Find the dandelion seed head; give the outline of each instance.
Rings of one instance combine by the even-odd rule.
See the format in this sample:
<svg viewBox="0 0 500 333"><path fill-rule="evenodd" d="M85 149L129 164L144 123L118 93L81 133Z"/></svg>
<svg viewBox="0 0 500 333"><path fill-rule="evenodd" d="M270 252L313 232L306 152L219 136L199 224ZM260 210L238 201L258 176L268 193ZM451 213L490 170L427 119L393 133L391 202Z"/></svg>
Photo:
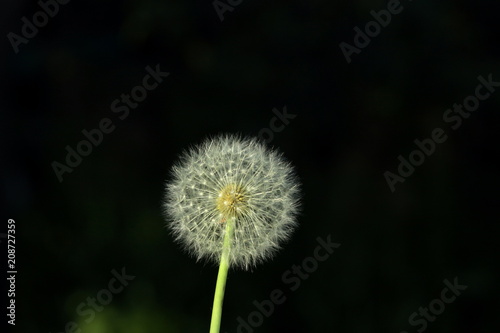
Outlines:
<svg viewBox="0 0 500 333"><path fill-rule="evenodd" d="M209 139L183 153L178 163L173 167L171 180L167 182L163 207L167 221L167 225L178 242L198 259L207 259L218 264L222 250L226 220L235 218L234 233L230 254L230 265L247 269L274 255L282 243L289 238L296 225L296 216L298 211L299 187L293 168L277 151L269 149L257 140L230 135L224 135Z"/></svg>

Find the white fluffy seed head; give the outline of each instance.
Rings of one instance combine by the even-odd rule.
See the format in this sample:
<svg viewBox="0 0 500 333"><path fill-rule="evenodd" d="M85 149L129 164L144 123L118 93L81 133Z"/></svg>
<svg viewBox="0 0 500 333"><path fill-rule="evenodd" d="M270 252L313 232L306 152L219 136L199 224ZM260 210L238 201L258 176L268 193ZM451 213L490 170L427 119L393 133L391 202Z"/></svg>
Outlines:
<svg viewBox="0 0 500 333"><path fill-rule="evenodd" d="M296 224L299 195L299 185L292 167L278 152L269 149L255 139L245 139L231 135L224 135L209 139L184 153L179 162L173 167L172 178L166 185L164 208L168 226L177 241L199 260L203 258L219 263L223 245L225 222L230 218L235 218L234 233L230 255L230 265L247 269L262 261L271 257L290 236Z"/></svg>

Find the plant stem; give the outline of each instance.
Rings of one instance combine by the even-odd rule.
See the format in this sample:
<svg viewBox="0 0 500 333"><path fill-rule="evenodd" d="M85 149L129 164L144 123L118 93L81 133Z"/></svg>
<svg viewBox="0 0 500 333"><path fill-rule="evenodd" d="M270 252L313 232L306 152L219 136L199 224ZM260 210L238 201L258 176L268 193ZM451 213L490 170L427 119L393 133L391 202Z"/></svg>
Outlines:
<svg viewBox="0 0 500 333"><path fill-rule="evenodd" d="M223 248L221 256L215 292L213 306L211 322L210 329L210 333L219 333L222 313L222 308L227 277L229 266L230 253L233 236L233 231L235 222L235 218L228 218L226 222L226 226L224 238L223 243Z"/></svg>

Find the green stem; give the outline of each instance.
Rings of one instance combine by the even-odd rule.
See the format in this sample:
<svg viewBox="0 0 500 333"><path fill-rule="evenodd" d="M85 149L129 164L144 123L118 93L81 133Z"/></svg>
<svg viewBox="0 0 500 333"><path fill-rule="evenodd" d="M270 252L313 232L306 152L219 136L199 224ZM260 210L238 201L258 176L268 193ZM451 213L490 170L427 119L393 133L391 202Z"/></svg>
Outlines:
<svg viewBox="0 0 500 333"><path fill-rule="evenodd" d="M213 306L210 330L210 333L219 333L222 313L222 308L227 277L229 267L231 244L232 243L235 220L234 218L229 218L226 222L226 226L224 238L223 243L223 248L221 256L215 292Z"/></svg>

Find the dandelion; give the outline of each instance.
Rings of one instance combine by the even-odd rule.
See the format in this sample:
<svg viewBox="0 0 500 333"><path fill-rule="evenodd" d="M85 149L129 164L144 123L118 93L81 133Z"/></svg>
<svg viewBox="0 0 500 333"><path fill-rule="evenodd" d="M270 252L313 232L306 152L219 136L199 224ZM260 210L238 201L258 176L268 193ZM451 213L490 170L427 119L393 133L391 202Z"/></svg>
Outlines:
<svg viewBox="0 0 500 333"><path fill-rule="evenodd" d="M277 151L269 149L255 139L226 135L206 140L200 145L192 148L182 155L179 163L173 167L172 180L167 183L164 206L169 228L174 236L176 241L199 260L206 259L220 265L214 301L211 332L219 332L223 296L228 267L237 267L247 269L273 256L284 241L289 238L296 224L296 217L298 209L299 186L292 167Z"/></svg>

